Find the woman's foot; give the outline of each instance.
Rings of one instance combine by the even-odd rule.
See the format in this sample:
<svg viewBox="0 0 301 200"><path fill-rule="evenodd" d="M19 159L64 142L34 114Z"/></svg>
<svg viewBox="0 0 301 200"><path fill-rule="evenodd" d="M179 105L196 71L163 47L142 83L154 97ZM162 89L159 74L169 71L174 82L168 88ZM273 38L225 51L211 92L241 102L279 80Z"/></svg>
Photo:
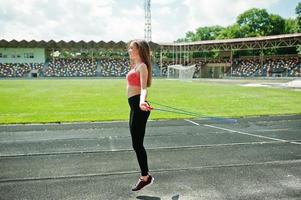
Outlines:
<svg viewBox="0 0 301 200"><path fill-rule="evenodd" d="M148 175L144 177L143 176L139 178L138 182L137 183L132 189L132 191L138 191L146 187L147 186L151 185L153 183L154 179L151 175Z"/></svg>

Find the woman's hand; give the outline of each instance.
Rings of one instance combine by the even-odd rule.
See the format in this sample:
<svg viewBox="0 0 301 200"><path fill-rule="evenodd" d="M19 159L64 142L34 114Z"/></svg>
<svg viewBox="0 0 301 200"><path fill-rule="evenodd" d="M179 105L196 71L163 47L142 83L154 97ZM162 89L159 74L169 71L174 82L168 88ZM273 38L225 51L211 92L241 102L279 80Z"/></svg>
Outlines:
<svg viewBox="0 0 301 200"><path fill-rule="evenodd" d="M139 105L141 110L144 111L148 111L152 110L152 107L146 102L140 102L140 104Z"/></svg>

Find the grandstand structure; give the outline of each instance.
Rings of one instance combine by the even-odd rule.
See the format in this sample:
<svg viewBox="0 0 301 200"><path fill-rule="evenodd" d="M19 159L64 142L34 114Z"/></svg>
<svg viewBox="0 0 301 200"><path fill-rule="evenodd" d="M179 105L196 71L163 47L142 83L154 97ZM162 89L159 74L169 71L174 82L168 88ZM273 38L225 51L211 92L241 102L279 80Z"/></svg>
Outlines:
<svg viewBox="0 0 301 200"><path fill-rule="evenodd" d="M301 72L299 55L295 54L287 55L273 55L265 56L263 51L269 49L273 50L278 49L293 49L293 52L297 52L296 50L301 43L301 33L296 33L294 34L290 34L270 36L260 37L214 40L193 42L179 43L160 43L160 63L163 74L165 74L169 65L177 65L175 64L187 65L196 64L196 73L198 77L203 77L218 78L226 76L239 76L243 77L250 76L301 76ZM236 51L252 51L257 49L261 52L259 56L251 56L236 58L233 56ZM205 57L193 58L193 53L218 53L218 57L213 59L209 57ZM169 55L169 59L168 57L164 55Z"/></svg>
<svg viewBox="0 0 301 200"><path fill-rule="evenodd" d="M127 52L127 43L122 41L118 42L113 41L107 42L102 41L98 42L91 41L89 42L81 41L77 42L73 41L61 41L57 42L53 40L47 41L28 41L24 40L20 41L12 40L13 41L0 40L0 77L84 77L121 77L126 75L129 70L129 60ZM158 44L149 41L149 43L152 49L157 49Z"/></svg>
<svg viewBox="0 0 301 200"><path fill-rule="evenodd" d="M262 37L231 39L205 41L182 43L159 43L149 42L153 53L154 75L167 76L167 70L169 65L195 66L194 77L200 77L219 78L227 76L250 77L259 77L282 76L301 77L301 71L300 58L296 50L301 43L301 33ZM125 76L129 69L129 60L126 48L127 43L122 41L118 42L106 42L102 41L98 42L92 41L88 42L82 41L77 42L73 41L33 41L0 40L0 77L35 77L37 76L48 77L120 77ZM270 49L288 49L292 50L293 54L271 55L266 56L263 52ZM235 52L240 51L253 51L256 50L262 52L260 55L235 57ZM212 53L218 56L207 56ZM204 56L195 56L195 54Z"/></svg>

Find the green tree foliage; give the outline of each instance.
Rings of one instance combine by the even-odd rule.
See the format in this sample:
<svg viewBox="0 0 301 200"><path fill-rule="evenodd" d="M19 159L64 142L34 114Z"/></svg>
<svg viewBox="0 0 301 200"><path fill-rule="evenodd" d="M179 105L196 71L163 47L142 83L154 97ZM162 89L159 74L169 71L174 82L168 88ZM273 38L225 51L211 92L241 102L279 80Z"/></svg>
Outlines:
<svg viewBox="0 0 301 200"><path fill-rule="evenodd" d="M285 32L285 19L278 15L270 14L269 17L269 21L270 25L268 31L266 35L273 35L284 34Z"/></svg>
<svg viewBox="0 0 301 200"><path fill-rule="evenodd" d="M218 34L217 39L221 39L236 38L241 38L245 36L240 32L240 26L236 23L233 25L229 26L221 31L219 35Z"/></svg>
<svg viewBox="0 0 301 200"><path fill-rule="evenodd" d="M224 28L220 26L207 26L205 27L199 27L196 31L195 33L191 31L190 31L186 33L186 37L183 39L176 40L179 42L182 41L192 41L209 40L213 40L217 38L218 36L225 28Z"/></svg>
<svg viewBox="0 0 301 200"><path fill-rule="evenodd" d="M195 32L191 31L187 32L185 38L178 39L177 42L186 42L206 40L224 39L239 38L251 37L262 36L275 35L289 33L297 33L300 29L298 23L301 23L301 1L296 8L297 19L285 19L278 15L270 14L264 9L253 8L246 11L239 15L235 23L227 27L217 26L211 26L201 27L197 28Z"/></svg>
<svg viewBox="0 0 301 200"><path fill-rule="evenodd" d="M296 7L295 10L295 12L297 16L297 22L299 26L299 31L301 31L301 2L299 2Z"/></svg>
<svg viewBox="0 0 301 200"><path fill-rule="evenodd" d="M196 30L196 33L194 39L193 37L193 41L202 40L213 40L217 38L217 37L224 28L220 26L211 26L209 27L201 27Z"/></svg>
<svg viewBox="0 0 301 200"><path fill-rule="evenodd" d="M301 55L301 45L298 45L297 51L299 55L300 53Z"/></svg>
<svg viewBox="0 0 301 200"><path fill-rule="evenodd" d="M285 26L284 33L288 33L286 34L293 33L298 33L299 29L298 21L295 19L294 19L289 18L285 20Z"/></svg>
<svg viewBox="0 0 301 200"><path fill-rule="evenodd" d="M269 34L269 33L272 28L270 17L268 13L265 9L261 9L253 8L239 15L237 19L237 22L240 27L241 32L242 32L245 37L264 36Z"/></svg>

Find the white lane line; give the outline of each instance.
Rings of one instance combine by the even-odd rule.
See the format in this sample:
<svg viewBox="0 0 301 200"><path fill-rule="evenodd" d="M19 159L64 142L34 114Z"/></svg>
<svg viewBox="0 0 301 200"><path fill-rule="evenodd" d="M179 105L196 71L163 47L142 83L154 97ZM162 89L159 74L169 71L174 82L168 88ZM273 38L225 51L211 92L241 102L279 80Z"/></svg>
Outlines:
<svg viewBox="0 0 301 200"><path fill-rule="evenodd" d="M124 152L128 152L135 151L132 149L113 149L109 150L104 150L84 151L79 151L51 152L38 153L32 152L34 153L20 154L0 154L0 160L3 158L8 158L30 156L50 156L54 155L61 156L59 155L77 154L82 154L103 153L113 153ZM268 141L264 142L247 142L223 144L207 144L199 145L179 146L167 146L151 147L146 149L149 150L166 150L185 149L194 149L210 147L214 147L233 146L247 145L264 144L276 144L281 143L283 142L275 141Z"/></svg>
<svg viewBox="0 0 301 200"><path fill-rule="evenodd" d="M221 127L205 124L204 126L213 128L223 130L230 132L237 133L250 136L255 137L267 139L277 141L284 142L288 143L301 145L301 143L299 142L297 142L286 140L275 138L259 135L249 133L240 131L233 130ZM199 126L201 125L193 121L186 119L184 120L188 122L189 122L195 125Z"/></svg>
<svg viewBox="0 0 301 200"><path fill-rule="evenodd" d="M198 126L199 126L201 125L193 121L187 119L183 119L186 121Z"/></svg>
<svg viewBox="0 0 301 200"><path fill-rule="evenodd" d="M283 160L267 161L250 163L235 163L231 164L215 165L208 165L192 167L174 168L164 168L152 169L152 172L160 173L164 173L181 171L198 170L206 169L227 168L234 168L250 166L249 167L255 166L270 165L278 165L298 164L301 162L300 158L296 160ZM111 172L103 172L97 173L83 174L79 174L56 176L34 177L27 177L15 178L13 177L4 179L0 179L0 183L20 182L33 181L43 181L47 180L64 179L71 179L78 178L95 177L112 176L116 175L119 176L121 175L136 174L139 172L137 171L115 171Z"/></svg>
<svg viewBox="0 0 301 200"><path fill-rule="evenodd" d="M235 133L239 133L239 134L251 136L261 138L277 141L290 143L297 144L301 144L301 143L297 142L293 142L286 140L275 138L259 135L249 133L240 131L233 130L229 129L216 126L205 124L204 126L213 128L227 131Z"/></svg>
<svg viewBox="0 0 301 200"><path fill-rule="evenodd" d="M301 143L299 142L291 142L289 143L301 145Z"/></svg>

